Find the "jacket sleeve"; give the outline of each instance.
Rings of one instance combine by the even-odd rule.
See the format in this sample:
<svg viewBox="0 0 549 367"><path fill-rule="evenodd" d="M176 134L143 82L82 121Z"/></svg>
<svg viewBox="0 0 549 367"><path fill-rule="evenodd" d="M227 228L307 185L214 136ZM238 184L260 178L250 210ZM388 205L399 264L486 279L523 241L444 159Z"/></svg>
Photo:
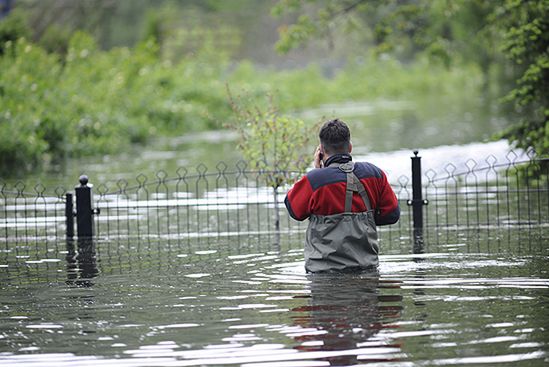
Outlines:
<svg viewBox="0 0 549 367"><path fill-rule="evenodd" d="M313 191L307 176L303 176L302 178L295 183L293 187L289 190L285 199L285 204L288 211L291 217L299 221L302 221L306 219L310 216L310 199L312 195Z"/></svg>
<svg viewBox="0 0 549 367"><path fill-rule="evenodd" d="M397 197L394 192L387 179L386 174L382 171L382 178L381 182L379 202L375 216L375 221L377 225L383 225L394 224L399 220L400 216L400 210Z"/></svg>

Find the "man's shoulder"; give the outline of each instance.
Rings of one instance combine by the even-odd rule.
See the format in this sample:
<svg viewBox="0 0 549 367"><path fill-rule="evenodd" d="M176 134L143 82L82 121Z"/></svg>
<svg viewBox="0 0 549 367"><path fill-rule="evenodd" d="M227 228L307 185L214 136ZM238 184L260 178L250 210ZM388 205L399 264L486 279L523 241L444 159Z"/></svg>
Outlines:
<svg viewBox="0 0 549 367"><path fill-rule="evenodd" d="M331 166L333 167L317 168L307 172L306 176L314 191L315 190L326 185L334 183L346 181L346 177L344 173L335 166Z"/></svg>
<svg viewBox="0 0 549 367"><path fill-rule="evenodd" d="M359 179L366 178L380 178L384 175L383 174L381 169L375 165L369 162L355 162L355 169L354 171L357 176Z"/></svg>

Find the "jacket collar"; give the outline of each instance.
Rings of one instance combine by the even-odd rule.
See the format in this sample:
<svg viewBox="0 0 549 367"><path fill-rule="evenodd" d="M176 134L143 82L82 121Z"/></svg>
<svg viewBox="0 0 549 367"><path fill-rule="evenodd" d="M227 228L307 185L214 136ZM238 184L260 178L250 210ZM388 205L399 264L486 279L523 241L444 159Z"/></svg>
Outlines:
<svg viewBox="0 0 549 367"><path fill-rule="evenodd" d="M352 161L352 157L350 154L344 153L346 154L336 154L328 158L324 163L324 167L328 167L330 164L335 163L346 163L350 161Z"/></svg>

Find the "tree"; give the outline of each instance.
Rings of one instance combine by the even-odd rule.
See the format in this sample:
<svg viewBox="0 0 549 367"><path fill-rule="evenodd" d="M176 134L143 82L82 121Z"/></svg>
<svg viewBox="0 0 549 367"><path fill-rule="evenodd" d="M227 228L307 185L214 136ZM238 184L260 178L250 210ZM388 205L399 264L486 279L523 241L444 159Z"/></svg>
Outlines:
<svg viewBox="0 0 549 367"><path fill-rule="evenodd" d="M273 9L273 13L278 16L298 14L293 23L280 27L277 49L282 52L303 46L312 38L329 38L336 30L364 34L362 47L372 49L374 53L392 53L406 62L420 53L426 53L432 57L441 60L448 66L455 60L476 63L484 71L486 85L491 67L496 64L504 64L504 70L510 69L514 71L514 87L504 100L514 104L521 117L520 121L503 135L518 147L525 149L533 148L539 156L546 156L549 152L548 100L549 92L548 82L549 58L549 0L506 0L502 2L487 0L453 0L449 1L411 0L329 0L323 1L281 0Z"/></svg>
<svg viewBox="0 0 549 367"><path fill-rule="evenodd" d="M272 188L275 210L275 228L277 235L280 228L278 192L279 187L292 183L296 174L303 173L310 164L312 156L310 142L315 135L319 124L307 125L303 120L290 116L281 114L275 104L272 96L267 97L267 101L258 101L264 105L262 106L248 96L233 96L229 88L227 88L230 103L236 119L228 126L239 133L240 141L238 147L251 168L257 170L266 181L267 185Z"/></svg>
<svg viewBox="0 0 549 367"><path fill-rule="evenodd" d="M512 61L518 76L515 88L506 96L505 100L512 102L521 113L520 121L505 132L503 136L514 142L519 147L525 149L533 148L538 156L549 156L549 17L549 0L533 1L508 0L494 14L494 23L499 21L498 25L504 33L502 48L506 56Z"/></svg>

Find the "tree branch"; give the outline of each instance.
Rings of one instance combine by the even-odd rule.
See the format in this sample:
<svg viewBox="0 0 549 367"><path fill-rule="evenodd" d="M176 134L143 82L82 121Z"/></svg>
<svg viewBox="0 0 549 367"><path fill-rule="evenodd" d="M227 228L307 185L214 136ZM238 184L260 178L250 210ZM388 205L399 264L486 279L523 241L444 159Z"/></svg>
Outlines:
<svg viewBox="0 0 549 367"><path fill-rule="evenodd" d="M342 9L338 12L334 14L334 17L337 17L343 14L349 13L351 11L355 8L362 3L364 3L368 1L366 0L358 0L353 3Z"/></svg>

